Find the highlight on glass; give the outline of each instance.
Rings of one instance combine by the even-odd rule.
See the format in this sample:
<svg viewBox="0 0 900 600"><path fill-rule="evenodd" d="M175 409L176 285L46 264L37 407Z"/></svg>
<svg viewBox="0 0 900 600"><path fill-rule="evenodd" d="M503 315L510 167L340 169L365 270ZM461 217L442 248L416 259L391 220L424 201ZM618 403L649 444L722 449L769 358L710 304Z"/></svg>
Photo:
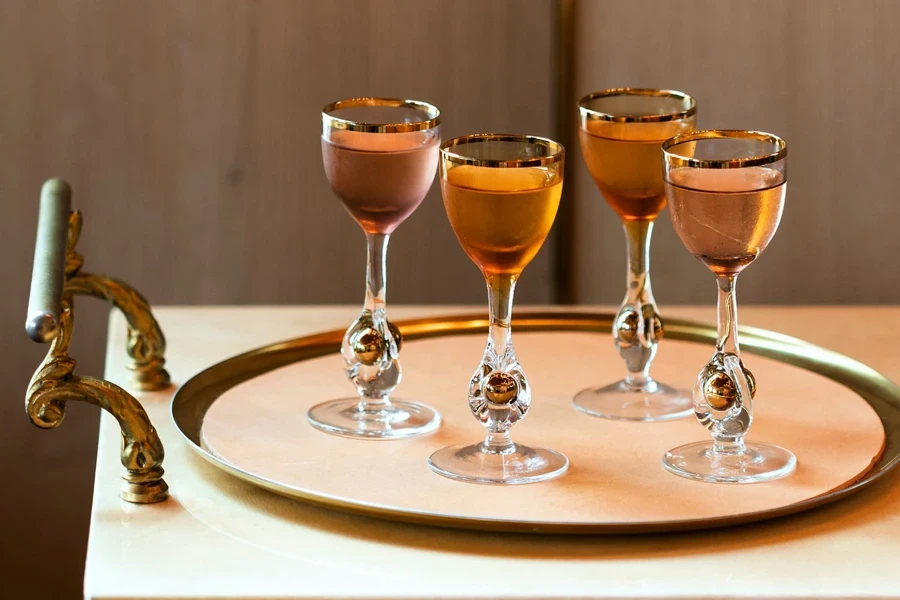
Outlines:
<svg viewBox="0 0 900 600"><path fill-rule="evenodd" d="M583 390L574 397L575 408L594 416L628 421L659 421L688 416L691 411L690 394L655 380L650 376L650 367L663 333L663 325L651 288L649 266L649 250L654 221L666 205L660 156L662 143L674 135L695 129L696 101L685 93L669 90L618 88L590 94L579 101L579 134L583 158L600 192L622 221L627 244L627 283L625 298L614 321L612 331L615 345L628 370L625 377L617 382Z"/></svg>
<svg viewBox="0 0 900 600"><path fill-rule="evenodd" d="M485 484L517 484L541 481L562 475L568 469L568 458L553 450L514 443L510 436L510 429L528 413L533 393L514 351L511 335L511 319L515 284L523 271L540 249L550 230L559 206L564 174L564 148L556 142L543 138L519 135L476 134L450 140L441 147L440 179L445 208L452 227L464 251L482 272L487 285L490 316L489 334L484 354L469 383L468 402L472 414L488 430L484 441L447 447L436 452L429 458L429 465L436 472L452 479Z"/></svg>
<svg viewBox="0 0 900 600"><path fill-rule="evenodd" d="M347 330L341 348L346 376L356 388L359 397L332 400L312 407L306 416L313 426L328 433L355 438L380 439L406 438L435 431L440 426L440 416L433 408L418 402L391 399L391 394L401 380L399 357L401 338L399 330L388 320L386 310L386 255L390 236L418 207L431 187L437 170L440 142L440 112L432 104L411 100L360 98L331 103L323 109L321 146L326 174L332 189L347 211L365 231L368 251L364 308L359 317Z"/></svg>
<svg viewBox="0 0 900 600"><path fill-rule="evenodd" d="M753 419L753 404L757 386L754 376L743 364L738 341L736 286L738 275L763 253L779 226L785 200L787 180L787 144L772 134L748 131L711 130L676 136L663 144L666 193L675 230L687 249L714 273L718 287L718 337L715 352L696 380L693 392L693 406L698 420L712 435L712 441L690 443L669 451L662 457L665 468L678 475L703 481L725 483L745 483L769 480L786 475L795 469L796 459L790 451L770 444L744 441Z"/></svg>

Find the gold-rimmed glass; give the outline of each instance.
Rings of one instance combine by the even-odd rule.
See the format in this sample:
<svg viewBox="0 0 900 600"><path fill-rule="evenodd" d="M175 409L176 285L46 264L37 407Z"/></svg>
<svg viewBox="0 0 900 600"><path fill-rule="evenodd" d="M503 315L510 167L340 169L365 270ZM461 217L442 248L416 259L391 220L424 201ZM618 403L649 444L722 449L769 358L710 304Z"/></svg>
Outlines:
<svg viewBox="0 0 900 600"><path fill-rule="evenodd" d="M715 483L748 483L768 480L783 476L794 470L797 461L789 450L770 444L744 441L753 419L753 404L756 393L756 380L743 363L738 342L737 323L736 283L738 275L765 250L778 228L785 201L787 181L787 145L781 138L767 133L735 130L710 130L676 136L662 144L666 193L675 230L687 249L715 274L718 286L718 338L715 352L696 380L693 392L694 411L700 423L710 431L713 440L687 444L669 451L662 457L665 468L680 476Z"/></svg>
<svg viewBox="0 0 900 600"><path fill-rule="evenodd" d="M429 465L435 472L450 478L473 483L496 484L517 484L541 481L562 475L568 467L568 458L553 450L513 443L509 430L526 415L531 403L531 389L513 349L510 326L515 285L523 270L538 252L551 229L559 204L563 184L565 152L563 146L549 139L520 135L478 134L452 139L441 147L440 178L445 208L452 227L464 251L480 269L487 284L490 313L489 334L485 352L469 383L468 400L470 411L488 431L483 442L446 447L436 452L429 458Z"/></svg>
<svg viewBox="0 0 900 600"><path fill-rule="evenodd" d="M591 415L611 419L637 421L659 421L688 416L691 412L690 394L653 379L650 374L650 367L663 333L663 325L651 288L649 266L649 250L654 221L666 204L660 155L662 143L672 136L695 129L696 101L688 95L673 90L618 88L592 93L579 101L579 135L583 157L590 173L603 196L622 221L627 243L627 282L626 295L615 320L612 331L615 345L628 371L623 379L614 383L582 390L574 398L575 408Z"/></svg>
<svg viewBox="0 0 900 600"><path fill-rule="evenodd" d="M360 317L347 329L341 348L346 376L357 389L358 397L337 399L315 405L308 411L307 420L316 428L332 434L362 439L399 439L433 432L440 425L440 415L432 408L419 402L392 399L391 394L401 380L399 357L401 339L399 330L388 321L386 310L386 253L391 234L420 204L433 183L437 167L440 142L440 112L432 105L421 101L378 98L357 98L328 104L322 111L322 153L326 175L333 191L366 234L368 253L365 302Z"/></svg>

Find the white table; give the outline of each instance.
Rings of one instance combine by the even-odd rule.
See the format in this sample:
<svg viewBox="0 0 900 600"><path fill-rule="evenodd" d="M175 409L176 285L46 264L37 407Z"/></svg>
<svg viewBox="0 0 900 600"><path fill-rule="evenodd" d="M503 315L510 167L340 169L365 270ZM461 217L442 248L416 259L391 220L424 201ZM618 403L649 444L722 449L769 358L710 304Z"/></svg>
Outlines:
<svg viewBox="0 0 900 600"><path fill-rule="evenodd" d="M399 524L329 511L270 494L227 475L194 454L180 436L168 415L173 389L140 396L166 447L165 470L173 498L159 505L137 506L118 500L120 432L113 418L103 413L85 579L85 598L444 598L900 598L900 470L848 500L796 516L742 528L687 534L625 537L572 537L484 534ZM326 329L343 328L358 314L358 307L157 308L155 312L168 339L168 367L177 385L204 368L237 353L272 342ZM740 323L781 331L846 354L871 366L900 381L900 307L768 307L742 307ZM123 319L113 314L105 377L126 386ZM481 311L485 308L394 307L390 308L393 320L456 312ZM664 314L713 322L713 308L664 307Z"/></svg>

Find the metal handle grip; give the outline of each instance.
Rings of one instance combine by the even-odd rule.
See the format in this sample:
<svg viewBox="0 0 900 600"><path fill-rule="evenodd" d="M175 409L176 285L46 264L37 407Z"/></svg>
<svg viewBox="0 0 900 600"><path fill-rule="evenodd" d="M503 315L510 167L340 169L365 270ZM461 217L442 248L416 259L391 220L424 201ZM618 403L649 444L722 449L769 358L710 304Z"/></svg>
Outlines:
<svg viewBox="0 0 900 600"><path fill-rule="evenodd" d="M65 274L65 265L69 218L71 211L71 188L66 182L59 179L51 179L44 183L41 191L40 206L33 270L26 323L25 327L29 337L36 342L45 343L52 341L58 333Z"/></svg>

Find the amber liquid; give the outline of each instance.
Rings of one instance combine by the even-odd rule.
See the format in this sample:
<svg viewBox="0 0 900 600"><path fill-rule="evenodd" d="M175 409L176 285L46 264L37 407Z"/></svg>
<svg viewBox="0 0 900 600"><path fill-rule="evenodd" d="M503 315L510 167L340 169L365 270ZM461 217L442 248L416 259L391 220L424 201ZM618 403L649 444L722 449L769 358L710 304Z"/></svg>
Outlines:
<svg viewBox="0 0 900 600"><path fill-rule="evenodd" d="M548 234L553 223L559 204L563 181L559 172L544 167L522 168L492 168L467 166L451 167L441 182L445 207L453 229L467 255L479 266L486 275L518 275L536 255Z"/></svg>
<svg viewBox="0 0 900 600"><path fill-rule="evenodd" d="M733 275L740 272L760 255L773 237L781 218L786 192L786 182L781 172L765 167L718 170L687 168L674 169L669 176L671 183L666 184L674 228L689 251L702 261L716 274Z"/></svg>
<svg viewBox="0 0 900 600"><path fill-rule="evenodd" d="M428 132L392 133L369 133L346 131L332 131L331 140L322 139L323 160L327 177L332 188L347 210L366 232L389 234L419 206L433 183L439 155L439 137Z"/></svg>
<svg viewBox="0 0 900 600"><path fill-rule="evenodd" d="M582 153L586 164L596 184L611 207L625 220L652 220L666 207L666 199L664 191L661 146L664 141L679 133L693 130L693 118L684 120L655 123L619 123L600 121L589 121L584 125L588 128L579 130Z"/></svg>

